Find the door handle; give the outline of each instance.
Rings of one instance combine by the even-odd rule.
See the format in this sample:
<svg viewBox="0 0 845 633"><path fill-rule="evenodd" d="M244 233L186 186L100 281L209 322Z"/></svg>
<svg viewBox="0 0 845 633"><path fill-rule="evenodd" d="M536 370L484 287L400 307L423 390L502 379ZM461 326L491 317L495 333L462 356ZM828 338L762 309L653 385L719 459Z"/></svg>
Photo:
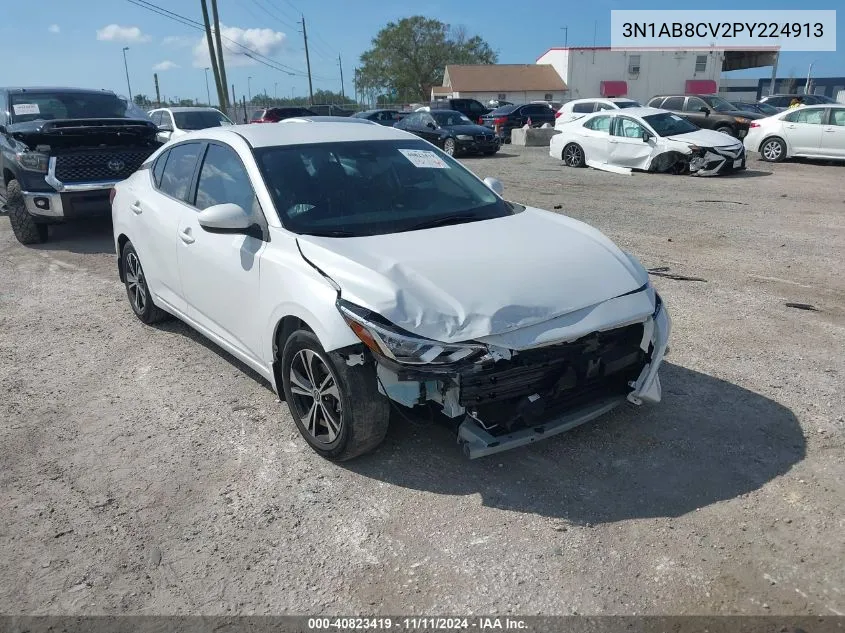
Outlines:
<svg viewBox="0 0 845 633"><path fill-rule="evenodd" d="M189 244L194 243L195 239L192 235L190 226L179 233L179 237L184 243Z"/></svg>
<svg viewBox="0 0 845 633"><path fill-rule="evenodd" d="M794 129L797 127L794 125L787 125L786 127L789 129Z"/></svg>
<svg viewBox="0 0 845 633"><path fill-rule="evenodd" d="M143 210L139 201L136 201L130 205L130 210L137 215L140 215L143 211Z"/></svg>
<svg viewBox="0 0 845 633"><path fill-rule="evenodd" d="M617 144L619 141L611 139L609 139L609 143Z"/></svg>
<svg viewBox="0 0 845 633"><path fill-rule="evenodd" d="M826 132L835 132L835 128L831 127L829 127L824 130Z"/></svg>

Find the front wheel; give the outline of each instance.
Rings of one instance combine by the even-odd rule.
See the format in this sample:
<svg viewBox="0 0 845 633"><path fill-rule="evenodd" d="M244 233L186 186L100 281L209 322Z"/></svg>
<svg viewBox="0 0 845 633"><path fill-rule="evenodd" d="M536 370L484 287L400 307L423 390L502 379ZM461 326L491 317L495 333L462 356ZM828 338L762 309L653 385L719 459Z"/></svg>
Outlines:
<svg viewBox="0 0 845 633"><path fill-rule="evenodd" d="M282 386L291 414L300 433L316 453L329 459L343 462L375 449L384 439L389 423L390 405L386 398L377 391L375 368L370 363L350 367L340 356L325 352L316 336L308 330L299 330L291 335L284 346L281 359L282 375Z"/></svg>
<svg viewBox="0 0 845 633"><path fill-rule="evenodd" d="M147 281L138 255L131 242L127 242L121 252L123 276L128 298L133 311L142 322L149 325L163 320L169 317L168 313L154 305Z"/></svg>
<svg viewBox="0 0 845 633"><path fill-rule="evenodd" d="M451 138L447 138L444 143L444 152L450 156L455 156L457 152L457 148L456 145L455 140Z"/></svg>
<svg viewBox="0 0 845 633"><path fill-rule="evenodd" d="M31 214L27 211L20 185L17 180L11 179L7 185L6 192L7 206L11 228L19 243L26 245L43 243L47 241L48 233L48 228L46 224L37 223Z"/></svg>
<svg viewBox="0 0 845 633"><path fill-rule="evenodd" d="M585 166L585 157L583 149L577 143L570 143L564 147L562 154L562 158L565 164L570 167L579 168Z"/></svg>
<svg viewBox="0 0 845 633"><path fill-rule="evenodd" d="M787 151L785 143L782 139L775 137L767 139L762 143L759 150L762 160L769 162L780 162L785 159Z"/></svg>

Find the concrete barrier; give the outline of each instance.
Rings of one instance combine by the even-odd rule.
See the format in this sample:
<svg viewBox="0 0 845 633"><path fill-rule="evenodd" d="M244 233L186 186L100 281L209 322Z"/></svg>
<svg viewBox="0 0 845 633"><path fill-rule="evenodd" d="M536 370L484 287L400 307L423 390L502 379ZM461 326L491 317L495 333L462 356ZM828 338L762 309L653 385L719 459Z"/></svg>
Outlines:
<svg viewBox="0 0 845 633"><path fill-rule="evenodd" d="M558 132L552 128L529 128L531 129L518 128L511 131L511 142L513 145L530 146L549 146L551 138Z"/></svg>

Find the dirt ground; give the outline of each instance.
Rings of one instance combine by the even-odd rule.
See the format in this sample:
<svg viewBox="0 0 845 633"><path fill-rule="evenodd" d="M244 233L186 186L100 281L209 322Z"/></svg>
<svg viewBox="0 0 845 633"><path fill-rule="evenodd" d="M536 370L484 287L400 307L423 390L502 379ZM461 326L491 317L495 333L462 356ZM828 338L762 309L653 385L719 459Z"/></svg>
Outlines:
<svg viewBox="0 0 845 633"><path fill-rule="evenodd" d="M133 317L118 278L109 225L83 224L55 228L50 243L32 249L15 243L5 215L0 223L0 614L406 614L845 614L845 395L845 165L752 163L745 174L720 178L614 174L565 168L542 149L506 148L495 158L465 160L477 174L501 178L508 198L570 215L595 225L649 266L706 279L706 283L654 278L675 322L670 354L662 371L664 401L659 405L625 408L586 426L534 446L468 462L446 428L395 422L384 445L370 456L340 466L322 460L309 450L270 385L177 321L151 329ZM788 308L788 301L813 304L818 312Z"/></svg>

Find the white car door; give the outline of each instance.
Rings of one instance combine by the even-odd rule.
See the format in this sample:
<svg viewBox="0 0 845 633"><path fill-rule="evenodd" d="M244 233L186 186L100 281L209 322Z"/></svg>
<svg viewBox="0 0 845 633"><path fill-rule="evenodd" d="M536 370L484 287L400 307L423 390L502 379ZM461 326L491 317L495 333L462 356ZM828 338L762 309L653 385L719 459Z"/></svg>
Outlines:
<svg viewBox="0 0 845 633"><path fill-rule="evenodd" d="M839 107L830 108L828 124L823 126L822 135L821 148L820 153L827 156L832 156L845 158L845 108Z"/></svg>
<svg viewBox="0 0 845 633"><path fill-rule="evenodd" d="M819 153L822 140L822 124L825 111L824 107L809 107L796 110L788 114L783 120L783 128L786 139L792 149L792 153L812 155Z"/></svg>
<svg viewBox="0 0 845 633"><path fill-rule="evenodd" d="M580 130L578 130L580 137L579 142L584 150L586 160L607 163L608 140L612 117L609 115L597 115L586 120Z"/></svg>
<svg viewBox="0 0 845 633"><path fill-rule="evenodd" d="M644 135L648 132L640 123L633 119L625 116L615 116L612 124L608 144L608 164L631 168L645 168L654 149L651 141L644 141Z"/></svg>
<svg viewBox="0 0 845 633"><path fill-rule="evenodd" d="M177 261L178 228L185 215L194 212L185 202L192 182L202 147L201 143L194 142L176 145L168 151L161 154L153 165L151 172L151 181L148 186L131 188L129 201L131 221L135 224L129 236L140 256L151 292L170 306L184 312L186 304L183 298Z"/></svg>
<svg viewBox="0 0 845 633"><path fill-rule="evenodd" d="M260 343L267 324L261 322L259 310L259 280L260 259L267 243L262 238L238 233L212 233L200 226L197 217L200 211L217 204L234 203L254 214L259 225L264 224L262 212L245 168L238 155L230 146L216 143L209 143L198 174L194 209L181 222L178 231L178 261L182 287L187 303L187 313L189 317L248 357L260 363Z"/></svg>

